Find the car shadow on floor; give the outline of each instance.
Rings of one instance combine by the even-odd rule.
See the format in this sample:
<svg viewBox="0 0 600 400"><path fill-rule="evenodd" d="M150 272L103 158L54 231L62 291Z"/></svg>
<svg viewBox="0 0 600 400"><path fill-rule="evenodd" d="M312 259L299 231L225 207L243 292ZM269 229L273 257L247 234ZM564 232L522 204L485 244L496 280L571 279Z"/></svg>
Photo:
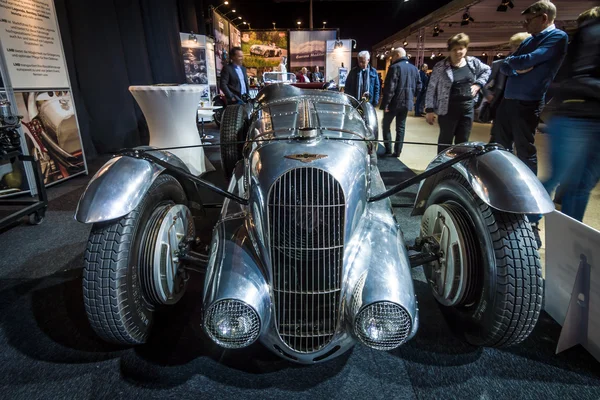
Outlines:
<svg viewBox="0 0 600 400"><path fill-rule="evenodd" d="M24 363L23 354L27 358L55 364L53 371L34 378L38 381L67 379L66 377L84 373L94 366L82 367L83 364L96 364L111 360L119 360L121 377L130 384L155 388L176 387L199 375L228 386L255 388L281 387L290 390L302 391L338 374L344 368L351 351L329 362L309 367L291 363L270 352L259 343L242 350L226 350L219 347L207 338L201 327L201 305L203 280L201 276L193 276L183 299L176 305L157 313L151 336L146 344L134 347L109 344L99 338L88 323L83 301L82 280L82 269L73 267L81 264L82 253L65 264L65 270L41 279L18 281L0 291L0 328L7 343L5 357L12 360L14 367ZM7 376L0 377L0 384L26 383Z"/></svg>

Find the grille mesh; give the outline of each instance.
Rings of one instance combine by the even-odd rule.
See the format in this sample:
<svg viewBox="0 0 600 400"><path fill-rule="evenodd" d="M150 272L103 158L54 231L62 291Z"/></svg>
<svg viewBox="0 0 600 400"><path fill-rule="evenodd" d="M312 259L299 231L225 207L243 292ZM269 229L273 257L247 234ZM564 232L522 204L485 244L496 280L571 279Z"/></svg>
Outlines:
<svg viewBox="0 0 600 400"><path fill-rule="evenodd" d="M399 305L388 302L378 302L370 305L364 308L357 316L355 323L355 332L361 342L370 347L379 350L392 350L405 342L410 333L412 324L410 316L406 310ZM380 333L380 337L375 340L365 334L363 329L363 325L368 325L371 320L379 329Z"/></svg>
<svg viewBox="0 0 600 400"><path fill-rule="evenodd" d="M293 350L305 353L313 352L322 348L332 339L338 323L343 260L345 213L345 199L340 185L328 172L315 168L297 168L289 171L280 177L272 186L269 197L270 243L277 330L282 340Z"/></svg>
<svg viewBox="0 0 600 400"><path fill-rule="evenodd" d="M249 306L243 302L236 300L223 300L211 306L207 311L205 317L205 328L207 333L212 340L219 345L226 348L240 348L250 345L258 336L260 329L260 321L256 312ZM240 332L234 337L228 337L223 335L218 326L220 317L226 315L232 323L230 326L235 326Z"/></svg>

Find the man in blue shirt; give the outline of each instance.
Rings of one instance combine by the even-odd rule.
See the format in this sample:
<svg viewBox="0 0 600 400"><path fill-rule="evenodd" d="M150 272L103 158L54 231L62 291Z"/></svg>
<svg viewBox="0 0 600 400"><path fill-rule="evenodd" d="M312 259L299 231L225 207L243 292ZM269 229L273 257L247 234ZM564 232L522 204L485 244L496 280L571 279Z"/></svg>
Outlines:
<svg viewBox="0 0 600 400"><path fill-rule="evenodd" d="M244 102L243 99L244 94L248 94L249 85L246 68L242 66L243 60L243 53L242 49L238 47L232 48L230 53L231 57L231 64L225 66L221 72L220 87L227 99L228 104L240 104Z"/></svg>
<svg viewBox="0 0 600 400"><path fill-rule="evenodd" d="M535 145L535 134L541 111L545 102L545 94L559 69L566 54L568 42L568 34L555 28L556 6L550 2L542 0L535 3L521 13L525 18L523 25L532 36L524 41L515 53L505 59L499 71L507 76L504 98L498 109L492 131L492 136L497 143L512 151L514 145L518 157L537 175L537 153Z"/></svg>
<svg viewBox="0 0 600 400"><path fill-rule="evenodd" d="M537 176L537 151L535 145L535 136L540 114L545 103L545 94L556 75L566 55L568 44L568 34L555 28L554 21L557 13L555 5L546 0L542 0L535 3L521 13L525 18L523 25L532 36L523 42L514 54L506 58L500 69L503 74L507 75L504 97L498 109L492 130L492 139L511 151L514 145L518 156ZM538 247L542 245L539 233L539 221L542 216L530 215L529 219Z"/></svg>

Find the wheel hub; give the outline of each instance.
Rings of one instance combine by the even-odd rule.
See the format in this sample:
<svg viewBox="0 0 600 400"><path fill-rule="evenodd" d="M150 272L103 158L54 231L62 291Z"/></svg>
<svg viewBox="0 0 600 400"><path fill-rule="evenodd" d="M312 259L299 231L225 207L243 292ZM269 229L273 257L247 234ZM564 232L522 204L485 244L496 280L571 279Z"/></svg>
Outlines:
<svg viewBox="0 0 600 400"><path fill-rule="evenodd" d="M431 237L439 245L441 256L438 260L424 266L425 273L433 292L434 297L443 305L448 306L466 305L473 290L473 271L477 264L477 254L475 238L473 231L464 211L458 206L451 204L434 204L427 208L422 219L421 237Z"/></svg>
<svg viewBox="0 0 600 400"><path fill-rule="evenodd" d="M157 207L149 219L142 242L140 258L143 275L143 286L150 301L156 305L166 305L176 303L183 294L186 278L184 270L180 268L181 264L180 256L185 254L189 246L188 239L193 238L195 234L193 220L190 210L184 205L169 204Z"/></svg>

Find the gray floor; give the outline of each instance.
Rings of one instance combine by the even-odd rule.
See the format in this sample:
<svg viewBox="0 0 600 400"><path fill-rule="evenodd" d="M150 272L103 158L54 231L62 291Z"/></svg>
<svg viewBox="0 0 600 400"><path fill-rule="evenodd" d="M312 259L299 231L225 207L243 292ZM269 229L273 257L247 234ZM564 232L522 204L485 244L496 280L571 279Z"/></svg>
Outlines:
<svg viewBox="0 0 600 400"><path fill-rule="evenodd" d="M183 300L168 313L160 316L149 344L135 348L121 348L106 344L97 339L87 322L82 302L81 265L89 228L72 220L75 207L88 178L79 177L50 189L51 203L46 220L39 226L20 225L0 234L0 398L19 399L210 398L241 398L440 399L600 399L600 364L579 346L558 355L553 354L561 328L544 313L532 336L518 347L504 350L480 349L465 345L451 334L428 290L419 269L415 270L415 286L420 306L421 326L416 338L393 352L378 352L359 345L346 354L330 362L313 366L297 366L275 357L259 345L240 351L224 351L209 343L199 328L199 303L201 296L201 279L194 280ZM380 169L388 185L410 176L412 172L396 159L380 159ZM418 231L419 219L410 217L408 208L396 209L408 241L413 241ZM410 203L414 196L414 189L395 197L393 203ZM213 152L211 158L219 157Z"/></svg>

